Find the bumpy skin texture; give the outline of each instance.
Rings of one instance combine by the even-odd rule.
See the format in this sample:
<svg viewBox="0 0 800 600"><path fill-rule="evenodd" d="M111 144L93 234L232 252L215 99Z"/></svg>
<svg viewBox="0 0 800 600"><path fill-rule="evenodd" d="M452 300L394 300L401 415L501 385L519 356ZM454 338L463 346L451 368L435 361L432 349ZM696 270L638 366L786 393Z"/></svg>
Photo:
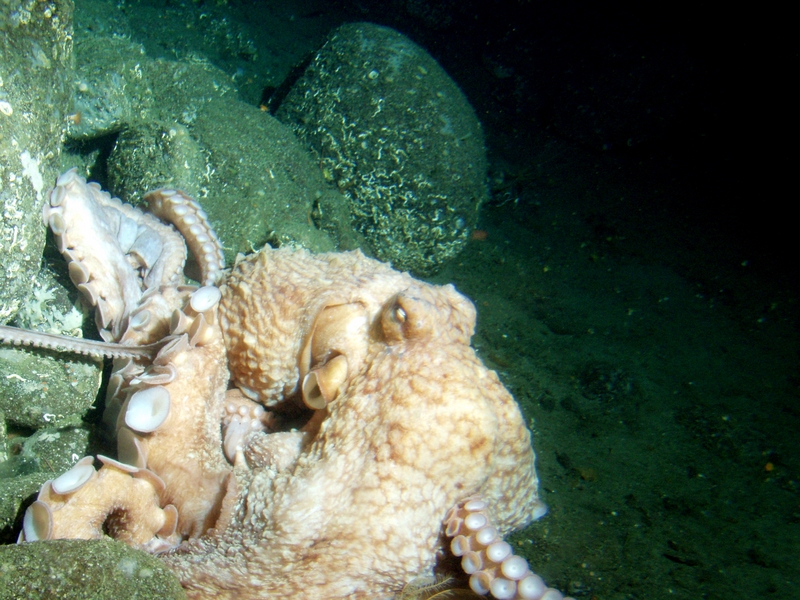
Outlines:
<svg viewBox="0 0 800 600"><path fill-rule="evenodd" d="M468 344L475 325L475 307L451 286L428 285L358 252L315 255L299 250L267 248L238 262L222 284L194 291L168 284L144 293L142 305L125 310L139 316L165 298L175 307L164 346L155 357L116 365L106 421L117 424L121 461L131 464L128 484L123 476L103 477L109 463L75 490L76 473L57 480L58 498L47 487L26 519L25 539L83 536L84 524L63 522L67 515L86 514L80 509L98 503L95 519L107 513L105 482L131 486L151 481L155 491L152 506L113 506L123 539L134 532L119 515L150 514L153 539L142 543L139 527L136 544L154 552L174 547L163 555L192 598L301 598L390 597L416 576L430 574L443 547L442 522L449 509L468 496L481 495L491 507L501 535L543 514L530 439L516 402ZM58 210L57 226L69 220L62 212L98 195L75 174L63 177L51 197L58 201L44 216ZM124 317L108 312L117 340L127 341L134 326L145 341L163 328L163 320ZM75 225L59 234L73 246L64 256L85 266L94 234ZM279 428L280 418L247 421L264 406L276 414L305 415L301 429ZM108 296L99 280L76 264L96 299ZM179 214L164 213L189 237ZM230 438L232 412L239 415L235 437ZM165 402L169 414L155 419ZM139 279L125 283L143 287Z"/></svg>
<svg viewBox="0 0 800 600"><path fill-rule="evenodd" d="M297 381L297 366L284 358L296 356L317 307L329 305L333 299L364 304L369 315L366 359L338 396L313 419L298 447L298 457L276 470L270 463L273 438L278 456L284 453L285 438L266 433L257 434L258 459L253 456L233 521L238 524L221 535L188 545L169 558L188 590L211 594L229 588L229 598L259 598L268 593L288 597L330 598L391 593L434 565L443 516L461 497L480 492L493 506L502 532L526 524L537 502L535 474L529 436L516 404L493 372L486 370L468 344L476 320L473 305L450 286L432 286L412 279L358 253L313 256L303 251L265 250L237 266L223 289L221 320L228 341L232 371L240 364L230 332L246 327L256 339L277 339L276 347L263 346L258 354L280 381ZM292 285L272 285L271 281L286 282L279 274L293 274ZM287 335L289 323L302 335ZM245 284L248 292L237 293Z"/></svg>

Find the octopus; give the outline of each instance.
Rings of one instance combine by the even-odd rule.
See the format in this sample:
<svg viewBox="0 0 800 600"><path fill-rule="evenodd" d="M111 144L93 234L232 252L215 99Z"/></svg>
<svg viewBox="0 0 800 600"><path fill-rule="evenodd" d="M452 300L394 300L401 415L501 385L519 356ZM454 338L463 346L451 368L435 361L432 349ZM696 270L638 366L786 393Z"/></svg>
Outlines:
<svg viewBox="0 0 800 600"><path fill-rule="evenodd" d="M474 305L451 285L431 285L357 252L313 254L301 249L266 247L226 269L220 243L200 206L178 190L162 189L146 194L147 212L121 202L72 170L60 175L42 213L68 266L71 280L94 310L101 341L66 338L3 327L0 336L6 343L27 344L114 358L103 423L116 435L117 456L83 457L67 472L45 483L24 516L20 543L63 538L95 539L107 535L160 556L177 575L190 598L392 598L415 579L432 575L449 552L459 557L474 592L499 598L563 599L561 593L545 585L502 537L543 515L531 439L516 401L470 347L476 316ZM191 265L200 286L184 284Z"/></svg>

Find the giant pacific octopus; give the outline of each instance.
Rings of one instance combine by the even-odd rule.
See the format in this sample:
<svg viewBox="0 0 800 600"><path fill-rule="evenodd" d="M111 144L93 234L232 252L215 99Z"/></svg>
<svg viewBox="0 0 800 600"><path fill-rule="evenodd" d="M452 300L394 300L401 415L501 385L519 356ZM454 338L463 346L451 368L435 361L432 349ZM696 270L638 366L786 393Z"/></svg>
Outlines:
<svg viewBox="0 0 800 600"><path fill-rule="evenodd" d="M302 249L264 248L225 270L220 244L198 204L177 190L162 189L145 196L150 213L120 202L71 170L60 176L42 212L77 287L92 306L103 343L2 328L0 336L6 341L114 357L103 421L117 434L118 458L87 457L44 486L25 514L20 541L110 536L160 556L176 572L190 598L390 598L415 578L431 574L448 550L459 556L474 591L500 598L562 598L513 553L501 536L544 514L529 433L515 400L469 346L476 319L474 306L451 285L430 285L357 252L314 255ZM184 285L187 245L199 267L201 287Z"/></svg>

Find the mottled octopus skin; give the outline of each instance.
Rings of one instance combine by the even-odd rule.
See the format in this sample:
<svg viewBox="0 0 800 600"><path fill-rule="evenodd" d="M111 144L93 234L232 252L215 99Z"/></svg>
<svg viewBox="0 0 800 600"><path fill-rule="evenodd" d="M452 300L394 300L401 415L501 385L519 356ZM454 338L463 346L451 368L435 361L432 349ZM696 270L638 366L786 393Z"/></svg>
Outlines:
<svg viewBox="0 0 800 600"><path fill-rule="evenodd" d="M479 492L492 504L501 532L527 524L538 504L537 485L529 436L515 402L492 371L487 371L468 344L476 320L473 305L450 286L437 287L416 281L358 253L313 256L305 251L265 250L238 265L223 287L221 321L229 339L235 315L239 326L248 325L257 339L288 338L271 357L268 344L260 357L279 365L287 354L283 345L297 351L302 340L285 325L312 322L313 307L329 304L330 298L361 302L373 308L366 363L319 418L319 429L312 426L298 446L299 456L278 470L269 463L274 439L277 454L284 453L285 437L261 432L252 443L258 450L258 463L236 474L242 490L231 525L226 532L191 542L166 559L178 573L190 596L244 598L280 597L304 598L388 597L417 575L431 571L440 547L441 522L448 509L465 496ZM291 285L272 286L269 282L284 271L295 274ZM259 318L259 306L285 319ZM405 310L405 324L394 320L397 307ZM250 289L244 297L236 292L244 281ZM287 362L286 371L297 369Z"/></svg>
<svg viewBox="0 0 800 600"><path fill-rule="evenodd" d="M130 478L101 476L108 463L78 491L58 495L49 529L67 537L85 537L83 524L62 523L59 515L82 514L104 498L103 481L140 486L142 479L155 482L155 500L130 512L151 517L154 539L138 546L157 551L176 546L161 556L177 573L190 598L389 598L417 576L429 575L444 550L443 519L463 499L479 496L489 504L501 535L543 514L530 437L516 402L469 346L475 323L475 307L451 285L433 286L356 252L314 255L303 250L266 248L239 261L220 283L221 298L198 311L192 308L198 293L166 275L152 285L150 272L170 273L186 256L171 243L152 244L150 218L109 197L71 171L61 176L44 214L88 299L104 306L105 338L130 345L166 341L158 356L135 352L115 362L106 420L119 434L120 460L132 465ZM303 428L268 431L258 422L238 440L226 459L222 444L228 406L253 406L257 403L279 414L308 415ZM169 415L153 432L134 431L126 424L132 395L155 388L169 392ZM127 253L136 246L116 211L143 230L142 256ZM208 252L215 266L205 269L205 281L218 280L221 254L214 241ZM110 283L93 273L106 260L120 265ZM112 232L100 255L93 254L97 226ZM158 214L178 222L187 211L170 215L170 202L162 202ZM36 506L39 514L52 496L46 485ZM182 207L188 199L173 190L165 190ZM90 212L92 219L73 219L72 210ZM163 524L177 510L176 528ZM217 238L204 228L203 243ZM197 234L175 222L186 237ZM33 538L50 535L40 526ZM190 214L203 216L192 202Z"/></svg>

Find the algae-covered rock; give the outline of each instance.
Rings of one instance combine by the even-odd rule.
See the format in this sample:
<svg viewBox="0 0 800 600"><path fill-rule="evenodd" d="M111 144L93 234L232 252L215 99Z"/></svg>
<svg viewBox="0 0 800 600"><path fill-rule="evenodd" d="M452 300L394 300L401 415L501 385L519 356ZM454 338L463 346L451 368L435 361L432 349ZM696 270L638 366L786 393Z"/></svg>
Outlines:
<svg viewBox="0 0 800 600"><path fill-rule="evenodd" d="M190 124L202 108L213 100L226 97L236 99L236 91L226 74L205 61L179 62L155 60L147 56L142 46L125 39L114 37L91 36L80 39L75 46L76 73L74 91L74 110L79 117L70 121L67 133L69 138L83 142L120 131L128 126L163 120L177 120Z"/></svg>
<svg viewBox="0 0 800 600"><path fill-rule="evenodd" d="M0 475L4 477L20 477L33 472L34 467L45 474L50 479L54 479L70 469L82 458L88 454L91 434L88 425L76 421L73 425L47 427L39 429L28 437L17 436L12 439L11 455L5 463L0 464Z"/></svg>
<svg viewBox="0 0 800 600"><path fill-rule="evenodd" d="M141 598L165 600L186 598L177 578L157 558L110 539L98 540L56 540L15 545L0 546L0 598L7 600L55 599L64 600L120 600L126 598Z"/></svg>
<svg viewBox="0 0 800 600"><path fill-rule="evenodd" d="M28 499L38 492L46 480L55 478L52 476L48 477L47 473L37 471L8 478L0 477L0 543L14 543L17 539L21 530L22 514L22 506ZM2 571L0 571L0 581L2 581ZM0 598L6 597L0 594Z"/></svg>
<svg viewBox="0 0 800 600"><path fill-rule="evenodd" d="M0 541L13 542L18 537L21 520L23 503L34 494L38 492L44 482L55 478L68 470L81 458L89 454L90 433L88 428L83 424L75 426L42 428L26 438L16 435L7 442L7 460L0 462Z"/></svg>
<svg viewBox="0 0 800 600"><path fill-rule="evenodd" d="M300 245L316 252L357 248L363 242L350 225L346 199L327 183L308 152L287 127L268 114L240 101L228 76L208 62L197 59L182 61L152 60L139 45L120 39L89 37L76 45L77 79L75 108L82 118L69 126L68 136L84 144L115 133L116 141L107 163L108 189L125 201L136 204L145 192L163 186L182 189L201 202L225 247L226 257L230 263L238 252L248 253L266 243Z"/></svg>
<svg viewBox="0 0 800 600"><path fill-rule="evenodd" d="M290 130L268 114L241 102L226 98L212 101L192 116L191 123L149 121L131 125L121 132L108 161L109 187L121 197L133 203L147 191L162 186L182 189L198 200L207 213L223 244L227 260L231 263L237 253L249 253L268 242L274 245L295 244L317 252L352 249L358 246L360 241L350 226L346 200L325 182L318 167Z"/></svg>
<svg viewBox="0 0 800 600"><path fill-rule="evenodd" d="M63 133L70 106L69 98L72 81L72 19L73 3L69 0L5 0L0 3L0 322L4 322L16 313L28 290L31 278L38 271L45 237L40 210L48 189L58 173L58 161Z"/></svg>
<svg viewBox="0 0 800 600"><path fill-rule="evenodd" d="M22 502L36 492L45 480L54 478L69 469L80 458L89 453L89 428L82 418L94 405L102 374L102 361L89 357L57 353L39 348L0 346L0 475L0 539L16 539ZM72 284L67 288L61 282L65 274L59 276L50 268L43 268L28 285L28 294L22 300L14 321L17 326L55 334L80 335L85 313L76 306L77 292ZM57 266L59 257L49 264L52 268Z"/></svg>
<svg viewBox="0 0 800 600"><path fill-rule="evenodd" d="M0 411L4 411L7 422L16 426L36 429L76 423L94 404L102 379L102 361L96 358L27 347L0 346ZM50 268L44 268L28 284L27 295L21 303L13 324L19 327L55 334L79 336L85 316L78 302L78 292L70 282L68 289ZM63 261L59 255L51 260L63 267Z"/></svg>
<svg viewBox="0 0 800 600"><path fill-rule="evenodd" d="M378 258L392 262L395 267L429 275L463 248L477 219L478 208L487 197L486 177L487 165L481 125L466 98L437 62L423 49L395 30L368 23L355 23L336 28L284 100L276 114L285 123L289 124L317 155L326 178L335 182L348 199L355 229L365 236Z"/></svg>

